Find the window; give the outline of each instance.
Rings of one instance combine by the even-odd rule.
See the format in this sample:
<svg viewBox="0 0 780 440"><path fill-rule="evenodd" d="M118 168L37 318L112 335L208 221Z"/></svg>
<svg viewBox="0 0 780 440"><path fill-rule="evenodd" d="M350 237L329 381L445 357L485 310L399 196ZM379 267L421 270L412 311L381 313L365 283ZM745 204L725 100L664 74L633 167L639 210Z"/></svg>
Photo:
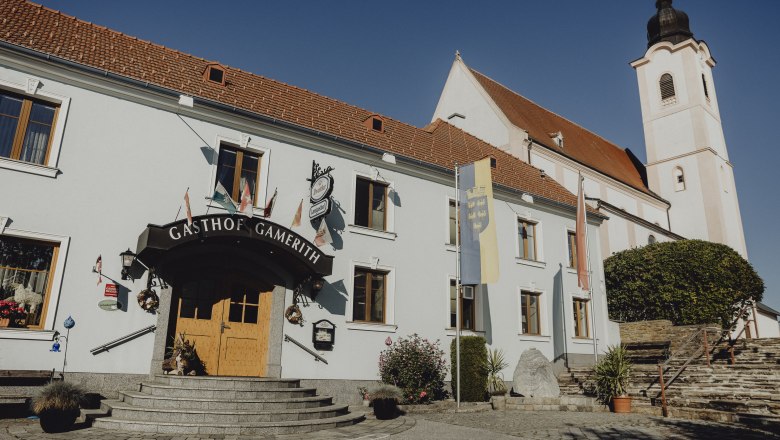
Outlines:
<svg viewBox="0 0 780 440"><path fill-rule="evenodd" d="M387 272L376 271L365 268L355 267L354 272L353 307L353 321L361 321L381 323L385 323L385 303L387 284Z"/></svg>
<svg viewBox="0 0 780 440"><path fill-rule="evenodd" d="M383 131L383 123L382 119L378 118L372 118L372 129L375 131L379 131L379 132Z"/></svg>
<svg viewBox="0 0 780 440"><path fill-rule="evenodd" d="M655 244L657 241L656 237L654 235L650 234L648 237L648 244Z"/></svg>
<svg viewBox="0 0 780 440"><path fill-rule="evenodd" d="M490 159L490 164L491 168L496 168L497 166L497 160L496 158L491 156Z"/></svg>
<svg viewBox="0 0 780 440"><path fill-rule="evenodd" d="M253 204L257 205L258 186L260 171L260 161L262 154L227 146L223 144L220 148L218 161L216 178L225 188L232 197L235 202L239 200L245 179L249 183L250 191L253 198Z"/></svg>
<svg viewBox="0 0 780 440"><path fill-rule="evenodd" d="M0 95L0 157L41 165L47 165L53 136L54 122L60 107L50 103L3 91Z"/></svg>
<svg viewBox="0 0 780 440"><path fill-rule="evenodd" d="M387 230L387 201L388 185L361 177L357 177L356 183L355 204L355 215L354 220L356 225L378 230L383 231Z"/></svg>
<svg viewBox="0 0 780 440"><path fill-rule="evenodd" d="M521 330L523 334L532 335L541 335L540 293L521 291Z"/></svg>
<svg viewBox="0 0 780 440"><path fill-rule="evenodd" d="M709 96L707 83L706 78L704 74L702 74L702 78L703 88L705 96L706 99L709 100Z"/></svg>
<svg viewBox="0 0 780 440"><path fill-rule="evenodd" d="M674 177L675 191L682 191L686 189L684 173L681 167L676 167L673 171Z"/></svg>
<svg viewBox="0 0 780 440"><path fill-rule="evenodd" d="M53 267L55 267L59 248L56 244L8 236L0 236L0 300L11 300L22 304L26 315L17 322L11 325L32 328L42 328L45 320L53 276Z"/></svg>
<svg viewBox="0 0 780 440"><path fill-rule="evenodd" d="M661 99L663 104L670 104L676 102L675 93L674 83L673 78L670 74L666 73L661 76L659 83L660 90L661 94Z"/></svg>
<svg viewBox="0 0 780 440"><path fill-rule="evenodd" d="M576 298L573 300L574 316L574 336L577 338L589 338L588 307L588 300Z"/></svg>
<svg viewBox="0 0 780 440"><path fill-rule="evenodd" d="M225 85L225 71L223 67L217 64L212 64L207 67L204 76L206 80L212 82L217 83L221 85Z"/></svg>
<svg viewBox="0 0 780 440"><path fill-rule="evenodd" d="M461 329L474 331L476 329L475 322L475 292L473 286L461 286L461 290L460 295L456 295L456 280L452 279L450 281L450 327L455 329L457 320L457 311L456 307L459 299L461 310Z"/></svg>
<svg viewBox="0 0 780 440"><path fill-rule="evenodd" d="M577 267L577 249L576 232L572 231L567 231L568 255L569 259L568 263L569 265L568 267L576 269Z"/></svg>
<svg viewBox="0 0 780 440"><path fill-rule="evenodd" d="M457 221L459 214L457 209L455 200L450 199L448 205L448 226L449 224L448 244L452 245L456 245L456 233L457 233L456 229L458 226Z"/></svg>
<svg viewBox="0 0 780 440"><path fill-rule="evenodd" d="M524 219L518 218L518 239L519 257L528 260L537 261L536 240L536 223Z"/></svg>
<svg viewBox="0 0 780 440"><path fill-rule="evenodd" d="M383 118L378 115L373 115L364 120L364 126L368 129L378 132L383 132L384 130Z"/></svg>

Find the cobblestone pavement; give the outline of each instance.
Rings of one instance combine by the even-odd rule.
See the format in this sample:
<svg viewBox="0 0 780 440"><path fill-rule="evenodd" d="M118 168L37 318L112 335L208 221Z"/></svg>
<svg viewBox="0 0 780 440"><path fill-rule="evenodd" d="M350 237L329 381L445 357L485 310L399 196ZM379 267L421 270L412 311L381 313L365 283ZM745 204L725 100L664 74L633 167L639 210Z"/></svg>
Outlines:
<svg viewBox="0 0 780 440"><path fill-rule="evenodd" d="M441 439L452 440L569 439L629 439L650 440L729 439L752 440L775 438L768 434L742 428L738 426L707 422L657 418L634 414L620 415L605 413L488 411L473 413L455 413L449 412L410 415L387 421L380 421L370 417L366 420L354 426L303 434L254 437L238 436L203 436L132 433L78 426L74 431L58 434L46 434L41 431L37 420L23 419L0 419L0 439L47 440L94 440L98 439L135 440L248 440L252 439L275 440L321 440L330 439L375 440L385 439L392 440Z"/></svg>

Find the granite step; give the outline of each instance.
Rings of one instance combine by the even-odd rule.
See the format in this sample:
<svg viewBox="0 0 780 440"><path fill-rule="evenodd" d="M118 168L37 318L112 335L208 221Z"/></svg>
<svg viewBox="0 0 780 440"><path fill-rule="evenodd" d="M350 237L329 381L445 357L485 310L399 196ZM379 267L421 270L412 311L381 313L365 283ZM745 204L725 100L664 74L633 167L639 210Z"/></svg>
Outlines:
<svg viewBox="0 0 780 440"><path fill-rule="evenodd" d="M355 424L365 419L363 414L348 413L334 417L322 419L266 422L209 423L154 422L145 420L124 420L111 418L99 418L94 420L93 427L100 428L149 433L174 434L227 435L264 435L302 433L325 429L331 429Z"/></svg>
<svg viewBox="0 0 780 440"><path fill-rule="evenodd" d="M213 424L296 421L331 418L346 414L348 407L344 405L333 405L313 408L291 409L256 410L211 410L150 408L133 406L120 401L104 400L103 405L109 409L112 418L120 420L142 420L152 422L190 423L195 422Z"/></svg>
<svg viewBox="0 0 780 440"><path fill-rule="evenodd" d="M257 410L280 409L292 409L313 408L332 405L333 398L324 396L318 396L291 398L284 398L267 396L263 399L248 399L244 400L232 399L199 398L183 397L156 396L135 391L124 391L119 393L121 400L130 405L151 408L172 409L181 408L208 410Z"/></svg>
<svg viewBox="0 0 780 440"><path fill-rule="evenodd" d="M197 388L190 385L186 386L175 386L152 382L140 384L140 392L156 396L193 398L200 399L227 399L250 400L266 400L274 398L293 398L312 397L316 395L316 388L272 388L257 390L244 390L212 388Z"/></svg>
<svg viewBox="0 0 780 440"><path fill-rule="evenodd" d="M155 383L179 387L186 387L204 389L208 389L258 391L262 390L286 388L296 388L300 387L300 379L294 379L265 378L249 377L202 376L155 375L153 382Z"/></svg>

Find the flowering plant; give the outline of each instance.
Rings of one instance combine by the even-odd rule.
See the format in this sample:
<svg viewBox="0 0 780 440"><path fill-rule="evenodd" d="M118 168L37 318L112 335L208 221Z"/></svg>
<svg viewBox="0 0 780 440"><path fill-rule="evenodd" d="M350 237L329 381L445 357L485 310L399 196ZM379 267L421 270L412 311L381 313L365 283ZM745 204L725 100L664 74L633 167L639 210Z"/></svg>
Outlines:
<svg viewBox="0 0 780 440"><path fill-rule="evenodd" d="M10 319L12 324L16 322L25 318L27 314L25 307L12 300L0 300L0 319Z"/></svg>
<svg viewBox="0 0 780 440"><path fill-rule="evenodd" d="M410 404L426 402L445 398L444 381L446 374L446 363L443 350L439 346L439 341L432 342L415 334L405 338L400 338L380 353L379 366L381 380L386 383L395 385L401 388L403 403Z"/></svg>
<svg viewBox="0 0 780 440"><path fill-rule="evenodd" d="M363 400L370 400L370 395L368 391L367 387L360 386L359 388L358 386L358 390Z"/></svg>

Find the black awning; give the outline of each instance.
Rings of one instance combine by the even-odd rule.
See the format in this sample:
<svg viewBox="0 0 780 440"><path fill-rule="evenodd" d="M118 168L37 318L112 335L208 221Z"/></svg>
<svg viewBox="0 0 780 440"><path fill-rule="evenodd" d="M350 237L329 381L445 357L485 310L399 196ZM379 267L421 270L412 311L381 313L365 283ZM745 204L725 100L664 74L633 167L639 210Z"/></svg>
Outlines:
<svg viewBox="0 0 780 440"><path fill-rule="evenodd" d="M173 256L184 257L190 252L194 255L206 253L209 247L217 245L223 252L225 248L248 249L277 264L286 270L297 280L301 280L308 276L326 276L332 273L333 257L325 254L315 245L298 234L284 227L261 218L248 218L243 216L223 214L216 214L193 217L193 225L188 225L186 219L160 226L150 224L139 236L137 248L137 258L148 267L157 267Z"/></svg>

